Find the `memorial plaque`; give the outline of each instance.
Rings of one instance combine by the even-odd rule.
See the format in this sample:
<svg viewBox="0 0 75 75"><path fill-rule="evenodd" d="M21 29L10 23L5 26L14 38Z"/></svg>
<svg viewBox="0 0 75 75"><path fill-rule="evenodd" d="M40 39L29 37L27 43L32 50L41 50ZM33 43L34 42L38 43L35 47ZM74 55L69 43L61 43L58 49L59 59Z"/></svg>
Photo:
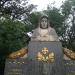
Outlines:
<svg viewBox="0 0 75 75"><path fill-rule="evenodd" d="M5 66L5 70L4 75L27 75L28 69L28 67L29 61L24 59L7 59L6 62Z"/></svg>
<svg viewBox="0 0 75 75"><path fill-rule="evenodd" d="M75 75L75 61L73 60L64 60L65 69L66 71L66 75Z"/></svg>

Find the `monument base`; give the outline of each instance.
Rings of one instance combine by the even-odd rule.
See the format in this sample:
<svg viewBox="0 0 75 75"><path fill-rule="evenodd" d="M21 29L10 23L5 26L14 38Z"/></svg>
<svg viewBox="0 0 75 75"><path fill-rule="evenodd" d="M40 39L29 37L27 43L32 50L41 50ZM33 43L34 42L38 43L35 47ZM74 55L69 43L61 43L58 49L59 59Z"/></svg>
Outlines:
<svg viewBox="0 0 75 75"><path fill-rule="evenodd" d="M41 52L43 48L47 48L49 52L55 53L54 54L54 62L50 63L51 62L46 62L40 61L40 62L39 66L41 63L42 67L42 73L46 75L65 75L64 69L65 71L64 67L63 62L64 64L63 59L63 53L62 46L60 42L52 42L54 41L50 42L46 42L40 41L41 42L38 41L34 42L36 41L31 41L29 44L28 48L29 52L28 53L28 57L33 61L34 61L36 62L32 65L37 65L37 60L38 62L37 57L38 52ZM35 67L36 69L38 68L36 67Z"/></svg>
<svg viewBox="0 0 75 75"><path fill-rule="evenodd" d="M34 42L30 42L28 46L28 51L29 49L28 53L28 57L26 59L22 58L12 59L7 59L6 62L5 67L5 71L4 75L75 75L75 66L74 68L75 64L75 61L71 60L67 60L69 61L63 59L63 55L62 46L60 42L36 42L32 41ZM49 61L48 59L46 60L40 59L43 61L39 61L37 58L38 51L39 52L41 53L43 48L47 48L49 53L48 54L52 52L53 54L54 52L54 56L50 58L54 58L53 62ZM47 55L47 53L45 57L49 56ZM49 62L46 61L48 60Z"/></svg>

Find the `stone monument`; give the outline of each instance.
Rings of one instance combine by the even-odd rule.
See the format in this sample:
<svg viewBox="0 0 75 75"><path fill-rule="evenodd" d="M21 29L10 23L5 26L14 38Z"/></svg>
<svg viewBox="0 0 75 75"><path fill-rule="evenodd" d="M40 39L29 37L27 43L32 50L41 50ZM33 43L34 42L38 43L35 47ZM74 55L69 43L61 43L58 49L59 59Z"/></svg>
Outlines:
<svg viewBox="0 0 75 75"><path fill-rule="evenodd" d="M60 42L57 34L54 28L51 27L47 16L42 16L39 21L39 24L37 28L35 29L34 30L33 35L32 33L31 41L30 41L27 49L23 48L23 49L13 53L9 55L10 58L6 60L5 68L5 72L4 75L74 75L75 73L75 69L74 64L75 66L75 61L65 60L63 58L65 54L66 56L66 58L69 59L71 59L67 57L70 57L74 59L75 59L75 53L69 50L64 49L64 52L63 49L61 42Z"/></svg>
<svg viewBox="0 0 75 75"><path fill-rule="evenodd" d="M42 71L41 70L41 74L39 72L39 75L62 75L66 74L64 72L63 57L62 46L60 42L56 32L55 29L51 28L49 22L48 17L46 16L42 16L40 19L39 26L35 29L31 38L31 40L29 44L29 45L28 49L29 47L28 58L29 56L33 63L35 64L32 65L36 65L38 65L38 67L36 69L36 66L35 67L36 70L38 68L39 69L39 64L41 67L40 67Z"/></svg>

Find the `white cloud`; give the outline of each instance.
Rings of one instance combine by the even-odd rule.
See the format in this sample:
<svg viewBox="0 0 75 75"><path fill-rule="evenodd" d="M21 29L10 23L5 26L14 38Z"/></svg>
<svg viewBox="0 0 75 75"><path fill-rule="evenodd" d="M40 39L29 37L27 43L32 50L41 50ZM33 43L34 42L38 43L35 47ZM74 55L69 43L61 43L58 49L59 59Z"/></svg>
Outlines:
<svg viewBox="0 0 75 75"><path fill-rule="evenodd" d="M53 3L55 1L56 2L55 6L57 7L61 7L59 6L63 3L61 2L66 0L30 0L29 2L31 5L31 3L35 5L38 5L37 10L39 11L47 8L47 5Z"/></svg>

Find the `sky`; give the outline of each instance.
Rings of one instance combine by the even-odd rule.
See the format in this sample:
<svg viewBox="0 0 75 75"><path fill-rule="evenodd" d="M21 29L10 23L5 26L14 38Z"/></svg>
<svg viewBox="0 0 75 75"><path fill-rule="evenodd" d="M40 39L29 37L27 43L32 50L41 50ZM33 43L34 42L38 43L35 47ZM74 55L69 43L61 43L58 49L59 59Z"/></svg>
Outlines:
<svg viewBox="0 0 75 75"><path fill-rule="evenodd" d="M54 2L55 1L55 5L58 9L61 5L62 3L62 1L64 2L66 0L33 0L29 0L30 5L31 4L38 5L37 7L37 11L40 11L46 9L48 4L50 4Z"/></svg>

